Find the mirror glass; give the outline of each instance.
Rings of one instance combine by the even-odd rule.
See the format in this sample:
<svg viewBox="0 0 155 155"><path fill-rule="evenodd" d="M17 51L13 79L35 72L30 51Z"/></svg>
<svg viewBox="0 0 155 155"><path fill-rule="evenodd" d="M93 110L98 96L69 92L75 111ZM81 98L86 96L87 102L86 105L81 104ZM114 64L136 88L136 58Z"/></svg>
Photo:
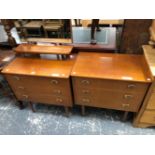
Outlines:
<svg viewBox="0 0 155 155"><path fill-rule="evenodd" d="M72 28L72 35L73 43L80 44L84 43L85 44L93 43L102 44L108 44L111 37L112 36L116 38L117 37L115 34L121 35L123 25L124 21L124 20L119 19L115 20L111 20L95 19L73 19L71 20Z"/></svg>

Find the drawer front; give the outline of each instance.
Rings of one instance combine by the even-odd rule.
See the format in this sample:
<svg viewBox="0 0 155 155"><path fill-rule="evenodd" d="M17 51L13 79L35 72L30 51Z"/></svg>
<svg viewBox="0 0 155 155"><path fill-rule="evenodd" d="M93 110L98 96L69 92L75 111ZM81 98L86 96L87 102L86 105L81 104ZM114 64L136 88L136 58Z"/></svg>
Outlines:
<svg viewBox="0 0 155 155"><path fill-rule="evenodd" d="M13 90L13 91L27 93L31 94L32 93L40 93L51 95L51 94L58 95L62 95L66 96L69 95L69 97L71 92L70 87L70 83L69 79L62 79L52 78L40 77L22 76L10 75L6 75L6 78L8 81Z"/></svg>
<svg viewBox="0 0 155 155"><path fill-rule="evenodd" d="M155 110L155 92L153 92L150 97L146 108L146 109L150 110L149 109L151 110Z"/></svg>
<svg viewBox="0 0 155 155"><path fill-rule="evenodd" d="M71 92L70 83L69 79L64 79L37 77L26 76L6 75L6 78L11 87L15 94L18 100L20 100L25 101L25 100L34 102L59 105L64 105L71 106L72 104L72 97ZM60 101L59 99L60 97Z"/></svg>
<svg viewBox="0 0 155 155"><path fill-rule="evenodd" d="M83 92L85 93L79 93L80 90L75 89L74 91L75 103L75 104L82 105L97 107L113 109L128 111L137 112L142 102L143 98L143 94L141 93L136 94L128 93L117 92L111 91L107 91L96 89L86 90L86 88Z"/></svg>
<svg viewBox="0 0 155 155"><path fill-rule="evenodd" d="M140 92L145 93L149 85L150 84L145 83L131 82L122 81L110 80L94 79L73 77L72 79L73 85L73 87L76 87L78 89L84 89L82 88L88 89L92 89L96 88L100 89L116 91L125 92L123 91L128 92L135 93Z"/></svg>
<svg viewBox="0 0 155 155"><path fill-rule="evenodd" d="M148 110L144 111L144 112L140 120L141 124L142 123L155 124L155 111L153 110L151 111Z"/></svg>
<svg viewBox="0 0 155 155"><path fill-rule="evenodd" d="M19 93L15 92L15 94L18 99L18 100L25 101L29 101L39 103L46 104L55 105L70 106L71 108L72 104L72 100L71 97L67 96L68 97L62 96L47 95L37 94L27 94Z"/></svg>

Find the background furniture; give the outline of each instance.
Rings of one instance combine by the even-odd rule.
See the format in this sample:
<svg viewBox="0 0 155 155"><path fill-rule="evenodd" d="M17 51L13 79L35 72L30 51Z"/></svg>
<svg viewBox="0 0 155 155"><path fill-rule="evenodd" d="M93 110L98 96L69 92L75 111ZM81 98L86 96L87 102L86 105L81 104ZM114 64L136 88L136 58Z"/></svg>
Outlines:
<svg viewBox="0 0 155 155"><path fill-rule="evenodd" d="M155 18L153 21L152 19L152 24L149 29L150 31L150 37L151 43L149 44L153 44L151 45L155 46Z"/></svg>
<svg viewBox="0 0 155 155"><path fill-rule="evenodd" d="M144 45L143 48L145 57L148 64L153 77L153 82L149 89L139 113L136 116L134 122L134 126L137 127L146 127L155 126L155 50L152 46L148 45Z"/></svg>
<svg viewBox="0 0 155 155"><path fill-rule="evenodd" d="M8 42L9 46L14 47L17 45L15 39L12 35L11 33L11 29L14 27L14 23L13 20L1 19L1 21L4 27L5 31L7 34L8 38Z"/></svg>
<svg viewBox="0 0 155 155"><path fill-rule="evenodd" d="M42 35L41 29L42 23L42 21L32 21L30 22L29 22L23 26L25 28L26 32L26 36L29 37L33 37L31 36L35 37L38 36L36 37L41 37ZM35 34L34 32L35 30Z"/></svg>
<svg viewBox="0 0 155 155"><path fill-rule="evenodd" d="M70 74L72 67L74 63L74 60L57 61L57 60L54 61L42 59L26 58L16 58L4 68L2 72L5 76L15 95L19 101L28 101L30 106L34 112L33 103L52 104L57 105L64 106L67 116L69 113L69 107L72 107L72 98L71 93L70 78Z"/></svg>
<svg viewBox="0 0 155 155"><path fill-rule="evenodd" d="M63 36L63 25L64 27L62 20L44 20L43 24L43 28L45 33L45 37L49 38L47 37L49 37L49 32L56 34L58 38L64 37Z"/></svg>
<svg viewBox="0 0 155 155"><path fill-rule="evenodd" d="M124 24L124 20L120 19L116 20L106 20L100 19L99 21L99 25L102 26L108 26L106 25L111 26L122 26ZM83 27L87 27L91 25L92 20L81 20L81 23Z"/></svg>
<svg viewBox="0 0 155 155"><path fill-rule="evenodd" d="M75 104L81 105L82 114L86 113L85 112L85 106L89 106L96 107L114 109L119 110L126 111L124 120L129 112L137 112L143 100L147 90L151 82L151 75L148 70L144 57L141 55L133 55L115 54L93 53L81 52L77 55L76 61L71 73L73 86L74 98Z"/></svg>
<svg viewBox="0 0 155 155"><path fill-rule="evenodd" d="M121 39L120 50L121 53L129 53L138 54L143 53L142 46L143 45L148 44L149 38L149 27L151 26L152 22L152 20L150 19L125 19L124 22L123 30Z"/></svg>

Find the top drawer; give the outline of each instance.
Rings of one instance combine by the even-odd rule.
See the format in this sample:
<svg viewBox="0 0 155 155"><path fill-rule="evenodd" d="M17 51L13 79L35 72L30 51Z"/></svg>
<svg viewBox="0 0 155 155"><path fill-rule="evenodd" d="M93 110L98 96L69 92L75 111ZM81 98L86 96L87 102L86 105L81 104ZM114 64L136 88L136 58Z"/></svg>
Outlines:
<svg viewBox="0 0 155 155"><path fill-rule="evenodd" d="M24 88L26 91L31 92L37 92L50 93L54 90L60 90L65 92L69 92L70 88L69 83L69 79L52 78L40 77L25 76L17 75L5 75L6 78L13 89L18 91L18 88Z"/></svg>
<svg viewBox="0 0 155 155"><path fill-rule="evenodd" d="M146 92L147 88L148 88L149 84L145 83L132 82L131 80L131 82L123 81L110 80L102 79L97 79L85 78L73 77L72 79L74 87L81 89L80 88L94 89L92 88L101 89L117 91L121 91L121 92L123 91L135 93L140 92Z"/></svg>

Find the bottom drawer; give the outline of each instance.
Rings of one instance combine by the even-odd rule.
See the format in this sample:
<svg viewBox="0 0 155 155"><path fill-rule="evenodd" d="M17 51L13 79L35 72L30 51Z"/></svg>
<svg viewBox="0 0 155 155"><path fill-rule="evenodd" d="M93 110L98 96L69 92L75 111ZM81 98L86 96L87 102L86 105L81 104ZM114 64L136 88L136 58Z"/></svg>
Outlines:
<svg viewBox="0 0 155 155"><path fill-rule="evenodd" d="M38 102L36 103L48 104L55 105L70 106L71 108L72 104L72 101L70 97L69 96L67 97L62 96L64 97L59 96L49 95L36 94L38 95L30 94L22 94L16 93L16 98L17 96L18 100L25 101Z"/></svg>
<svg viewBox="0 0 155 155"><path fill-rule="evenodd" d="M90 91L92 90L89 90L88 93L83 93L77 92L75 91L74 95L75 100L75 104L89 106L103 108L113 109L126 111L137 112L142 102L143 98L143 94L141 93L139 93L135 94L118 92L108 91L94 89L94 90ZM93 95L93 91L96 92Z"/></svg>
<svg viewBox="0 0 155 155"><path fill-rule="evenodd" d="M144 111L144 112L140 120L141 123L154 124L155 124L155 111L153 110L151 111L148 110Z"/></svg>

